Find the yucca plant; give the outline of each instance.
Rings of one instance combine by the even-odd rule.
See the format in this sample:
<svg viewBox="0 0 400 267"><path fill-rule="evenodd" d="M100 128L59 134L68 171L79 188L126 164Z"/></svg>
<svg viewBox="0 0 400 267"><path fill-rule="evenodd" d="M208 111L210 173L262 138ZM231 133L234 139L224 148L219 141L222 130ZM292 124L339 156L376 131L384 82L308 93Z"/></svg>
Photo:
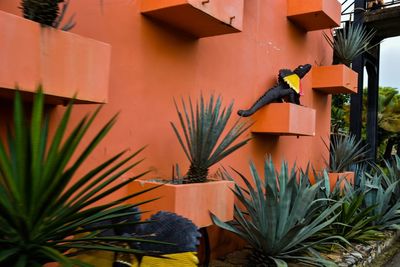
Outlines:
<svg viewBox="0 0 400 267"><path fill-rule="evenodd" d="M213 94L206 102L202 95L194 107L190 97L187 104L182 98L181 100L183 111L182 113L175 100L175 105L179 119L180 125L182 129L182 133L179 132L175 123L171 122L172 127L186 156L190 162L190 166L185 178L185 182L191 183L202 182L206 182L208 174L209 168L230 154L246 144L251 139L248 138L234 144L234 143L251 125L248 120L244 120L238 119L226 133L225 129L232 112L233 106L233 102L226 108L222 106L222 99L219 95L216 100Z"/></svg>
<svg viewBox="0 0 400 267"><path fill-rule="evenodd" d="M35 96L30 119L26 119L21 95L18 91L15 96L13 114L13 124L8 128L7 137L0 140L0 266L37 267L49 262L58 262L65 266L89 266L70 257L87 250L98 250L134 253L143 253L143 251L125 248L121 243L128 242L136 242L134 238L115 236L103 237L100 232L124 225L124 221L115 225L101 224L103 222L137 215L137 210L132 208L142 204L123 204L127 201L144 192L134 192L105 204L95 205L98 201L103 200L114 192L147 173L147 171L136 174L124 180L119 179L143 160L134 160L142 149L127 155L124 151L113 156L81 176L76 173L79 168L82 172L86 160L115 123L116 116L110 119L89 141L81 151L77 149L101 108L80 120L76 126L67 131L72 109L72 102L68 105L63 116L55 128L54 134L50 134L48 117L44 111L44 96L40 89Z"/></svg>
<svg viewBox="0 0 400 267"><path fill-rule="evenodd" d="M355 57L356 57L368 50L370 43L374 37L375 33L374 31L367 30L365 26L361 24L350 23L350 24L341 29L336 29L333 35L330 36L323 32L325 38L334 51L334 64L341 63L350 66Z"/></svg>
<svg viewBox="0 0 400 267"><path fill-rule="evenodd" d="M300 261L304 263L328 265L332 263L318 256L312 248L318 245L331 242L336 239L340 239L346 242L342 237L332 235L319 240L309 241L312 237L331 224L338 215L332 215L342 203L336 202L318 214L321 200L314 198L319 188L319 182L311 186L308 181L308 176L301 172L299 177L295 166L289 171L287 163L283 162L280 171L276 171L272 159L267 159L264 166L265 172L263 180L259 175L254 164L250 163L252 181L237 172L245 186L235 185L234 192L238 199L239 203L235 208L234 221L229 223L223 222L215 216L211 215L214 223L220 227L236 234L249 243L252 248L251 266L287 266L286 261ZM234 180L227 173L229 179Z"/></svg>
<svg viewBox="0 0 400 267"><path fill-rule="evenodd" d="M367 145L362 145L361 140L357 140L355 135L346 135L334 134L331 138L331 142L330 146L323 140L325 146L330 152L330 156L329 163L325 158L325 162L329 167L329 171L338 173L348 171L355 165L366 161L367 160L366 156L368 151Z"/></svg>

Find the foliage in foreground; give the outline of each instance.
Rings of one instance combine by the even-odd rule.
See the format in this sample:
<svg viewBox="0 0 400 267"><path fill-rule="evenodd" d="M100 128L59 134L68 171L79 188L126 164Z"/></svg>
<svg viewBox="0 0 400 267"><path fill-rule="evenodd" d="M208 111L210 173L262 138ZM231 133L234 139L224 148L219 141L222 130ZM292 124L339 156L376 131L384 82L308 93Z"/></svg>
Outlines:
<svg viewBox="0 0 400 267"><path fill-rule="evenodd" d="M212 215L213 222L220 227L236 234L250 244L255 252L252 258L254 266L269 266L272 262L279 266L287 266L286 261L297 260L304 263L315 264L331 265L332 263L320 257L312 247L338 240L346 241L341 237L333 235L319 240L310 241L311 238L333 222L339 214L333 214L341 206L340 202L335 203L321 212L319 208L319 200L314 200L319 188L319 182L311 187L308 181L308 176L301 172L299 182L296 178L298 174L295 167L289 171L287 164L282 162L281 171L276 171L271 159L265 161L265 169L264 180L260 177L253 163L249 164L252 176L252 181L238 173L245 186L235 185L234 192L240 203L235 206L235 213L234 222L226 223L219 220L216 216Z"/></svg>
<svg viewBox="0 0 400 267"><path fill-rule="evenodd" d="M371 213L376 206L363 207L363 202L365 197L363 193L358 192L353 195L347 195L342 200L340 209L337 210L338 215L332 224L324 230L325 231L321 234L321 238L333 235L337 235L341 236L348 241L354 243L364 243L368 241L382 239L383 237L382 233L378 231L378 227L371 224L380 216L375 216ZM345 243L341 244L345 246Z"/></svg>
<svg viewBox="0 0 400 267"><path fill-rule="evenodd" d="M312 240L319 240L332 235L337 235L343 237L347 242L343 242L343 240L337 240L336 244L325 246L319 246L319 249L325 251L329 251L338 247L348 245L348 242L357 243L364 243L367 241L378 240L384 237L377 226L373 225L373 222L380 216L374 216L372 213L374 206L364 206L364 202L365 196L362 190L355 190L352 185L348 183L346 179L342 178L337 182L334 188L330 188L329 177L325 170L322 175L314 174L316 181L319 181L320 189L317 198L326 199L326 200L322 202L321 211L339 201L341 205L331 216L336 215L336 219L319 233L312 238Z"/></svg>
<svg viewBox="0 0 400 267"><path fill-rule="evenodd" d="M380 229L400 229L400 199L396 198L395 191L398 186L399 181L384 181L384 176L378 173L373 176L366 173L361 179L360 186L360 190L365 191L365 196L364 205L367 207L373 207L372 212L376 219L372 223Z"/></svg>
<svg viewBox="0 0 400 267"><path fill-rule="evenodd" d="M142 161L140 160L130 161L136 158L141 149L129 155L124 152L119 153L89 171L81 177L77 177L77 170L84 165L86 160L115 123L116 117L108 121L87 144L83 150L78 149L79 144L91 126L100 108L91 115L85 116L71 131L67 131L73 103L68 106L53 135L49 138L49 118L45 115L43 94L40 90L35 97L30 120L25 119L21 95L17 91L14 102L13 125L9 128L7 137L0 140L0 266L38 267L48 262L58 262L65 266L89 266L71 257L76 252L83 252L87 250L100 250L144 254L140 250L124 248L119 242L135 242L135 239L115 236L102 237L101 232L120 225L100 225L104 221L138 215L137 211L132 208L140 204L121 204L144 192L136 192L105 204L95 206L96 202L105 198L147 172L140 173L122 181L118 179Z"/></svg>
<svg viewBox="0 0 400 267"><path fill-rule="evenodd" d="M222 99L219 95L216 100L212 94L206 102L202 95L194 107L190 97L187 104L182 98L182 103L183 113L179 108L175 101L175 105L179 119L183 134L179 133L177 126L171 122L173 129L186 156L190 162L189 170L186 175L185 180L190 183L201 182L206 182L209 168L230 154L246 144L251 138L233 144L251 125L248 120L242 121L238 119L226 134L225 129L232 112L233 106L233 101L228 108L222 107Z"/></svg>

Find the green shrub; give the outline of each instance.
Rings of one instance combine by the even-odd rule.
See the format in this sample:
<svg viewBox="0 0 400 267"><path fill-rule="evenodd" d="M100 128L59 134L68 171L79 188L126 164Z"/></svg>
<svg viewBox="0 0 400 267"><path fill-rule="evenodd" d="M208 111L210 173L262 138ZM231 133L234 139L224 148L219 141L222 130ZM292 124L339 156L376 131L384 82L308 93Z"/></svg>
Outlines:
<svg viewBox="0 0 400 267"><path fill-rule="evenodd" d="M332 235L319 240L309 241L312 237L332 223L339 214L334 215L335 210L339 209L340 203L336 203L317 214L319 204L315 197L319 188L319 183L311 186L308 181L308 176L301 171L299 181L297 181L298 174L295 166L289 171L287 164L283 162L279 174L275 169L273 162L269 159L265 161L264 169L265 169L264 179L261 179L253 163L249 164L252 176L252 182L241 174L237 173L246 186L242 187L236 184L234 192L240 203L235 206L235 213L234 222L228 223L220 221L216 216L212 215L213 222L220 227L236 234L250 244L254 253L252 259L254 266L270 266L271 262L279 266L286 266L285 260L297 260L305 263L316 264L330 264L330 262L318 256L312 247L338 239L346 242L342 237Z"/></svg>

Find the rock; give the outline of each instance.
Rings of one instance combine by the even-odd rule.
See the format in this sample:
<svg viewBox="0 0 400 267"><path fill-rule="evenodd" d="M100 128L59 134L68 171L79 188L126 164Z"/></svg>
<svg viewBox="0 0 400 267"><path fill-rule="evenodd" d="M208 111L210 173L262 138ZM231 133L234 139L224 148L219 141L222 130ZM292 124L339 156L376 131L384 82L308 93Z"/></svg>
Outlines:
<svg viewBox="0 0 400 267"><path fill-rule="evenodd" d="M352 252L351 255L354 256L359 259L363 259L363 255L361 253L357 252Z"/></svg>

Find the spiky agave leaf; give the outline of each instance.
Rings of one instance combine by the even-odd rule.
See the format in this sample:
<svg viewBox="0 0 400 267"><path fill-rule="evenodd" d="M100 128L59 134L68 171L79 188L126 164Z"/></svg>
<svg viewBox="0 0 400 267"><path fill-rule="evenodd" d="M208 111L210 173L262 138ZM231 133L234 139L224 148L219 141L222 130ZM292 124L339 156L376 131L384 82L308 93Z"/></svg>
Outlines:
<svg viewBox="0 0 400 267"><path fill-rule="evenodd" d="M235 144L234 143L251 125L248 120L237 120L231 128L223 135L225 129L233 109L233 102L226 108L222 106L222 99L219 95L216 100L212 94L207 102L202 95L194 107L190 97L187 104L183 99L181 100L183 110L182 112L175 101L176 110L179 118L179 122L182 129L182 133L179 132L175 123L171 122L172 127L186 156L190 162L189 170L186 176L189 182L205 182L207 178L209 166L210 167L247 143L251 139L248 138Z"/></svg>
<svg viewBox="0 0 400 267"><path fill-rule="evenodd" d="M382 239L384 237L377 227L371 224L378 218L372 212L375 206L370 206L364 207L363 202L365 197L364 193L358 191L353 194L346 195L343 199L340 212L332 224L326 228L324 232L319 235L322 237L327 237L333 235L339 235L352 242L360 243L364 243L367 241Z"/></svg>
<svg viewBox="0 0 400 267"><path fill-rule="evenodd" d="M395 183L397 184L393 192L394 194L394 199L396 203L400 198L400 183L399 185L400 177L400 159L396 154L393 159L390 161L384 161L385 164L385 168L379 167L379 175L381 179L382 185L385 189Z"/></svg>
<svg viewBox="0 0 400 267"><path fill-rule="evenodd" d="M245 186L235 185L234 192L240 203L235 206L235 215L233 223L223 222L212 214L213 222L220 227L236 234L250 244L257 253L261 254L278 266L283 266L285 260L297 259L304 262L322 263L327 261L317 257L304 255L304 253L309 253L313 246L336 239L343 239L338 236L333 236L316 241L309 242L310 238L333 222L338 215L332 216L333 212L339 207L341 203L336 203L326 209L319 214L316 208L317 202L315 196L319 187L318 183L312 186L308 183L308 177L302 172L298 181L295 167L289 171L287 164L283 162L279 173L275 169L273 162L269 159L265 161L264 170L264 179L261 179L253 163L249 163L252 177L252 182L237 172Z"/></svg>
<svg viewBox="0 0 400 267"><path fill-rule="evenodd" d="M396 198L395 191L398 186L399 181L392 181L388 183L386 188L383 184L388 182L384 180L384 176L380 173L378 173L374 175L366 174L361 177L360 190L365 191L365 196L364 203L366 207L374 207L371 213L374 215L375 219L373 222L379 229L399 229L400 225L400 199Z"/></svg>
<svg viewBox="0 0 400 267"><path fill-rule="evenodd" d="M323 33L325 38L334 51L334 57L340 61L340 63L350 66L350 65L354 58L358 56L369 49L369 45L373 38L376 32L367 30L364 25L352 23L342 29L336 29L333 36L329 36L325 33Z"/></svg>
<svg viewBox="0 0 400 267"><path fill-rule="evenodd" d="M14 123L9 129L7 138L0 139L0 266L40 266L45 263L55 261L67 266L88 266L69 257L73 248L74 253L92 249L136 253L144 252L117 245L123 242L135 242L133 238L113 237L101 237L101 232L114 226L106 225L91 228L93 224L137 214L132 208L141 204L122 204L127 200L145 192L134 192L110 202L95 206L96 202L103 199L134 180L146 174L147 171L133 175L122 182L119 178L141 162L141 160L130 161L136 158L142 149L128 155L124 152L119 153L78 177L77 170L83 166L86 160L115 123L116 116L110 119L97 133L82 150L78 150L79 145L99 112L100 107L91 115L86 116L68 133L67 128L72 109L72 101L68 106L62 118L56 126L54 134L49 138L49 120L44 111L44 97L40 89L35 97L30 120L26 120L21 95L17 91L14 102Z"/></svg>
<svg viewBox="0 0 400 267"><path fill-rule="evenodd" d="M367 145L362 145L362 140L357 140L355 135L347 135L333 134L331 140L330 146L323 140L322 140L326 147L330 152L330 158L329 163L325 158L325 162L329 167L329 171L334 172L342 172L349 171L351 166L357 164L361 163L367 160L366 155L368 151Z"/></svg>

